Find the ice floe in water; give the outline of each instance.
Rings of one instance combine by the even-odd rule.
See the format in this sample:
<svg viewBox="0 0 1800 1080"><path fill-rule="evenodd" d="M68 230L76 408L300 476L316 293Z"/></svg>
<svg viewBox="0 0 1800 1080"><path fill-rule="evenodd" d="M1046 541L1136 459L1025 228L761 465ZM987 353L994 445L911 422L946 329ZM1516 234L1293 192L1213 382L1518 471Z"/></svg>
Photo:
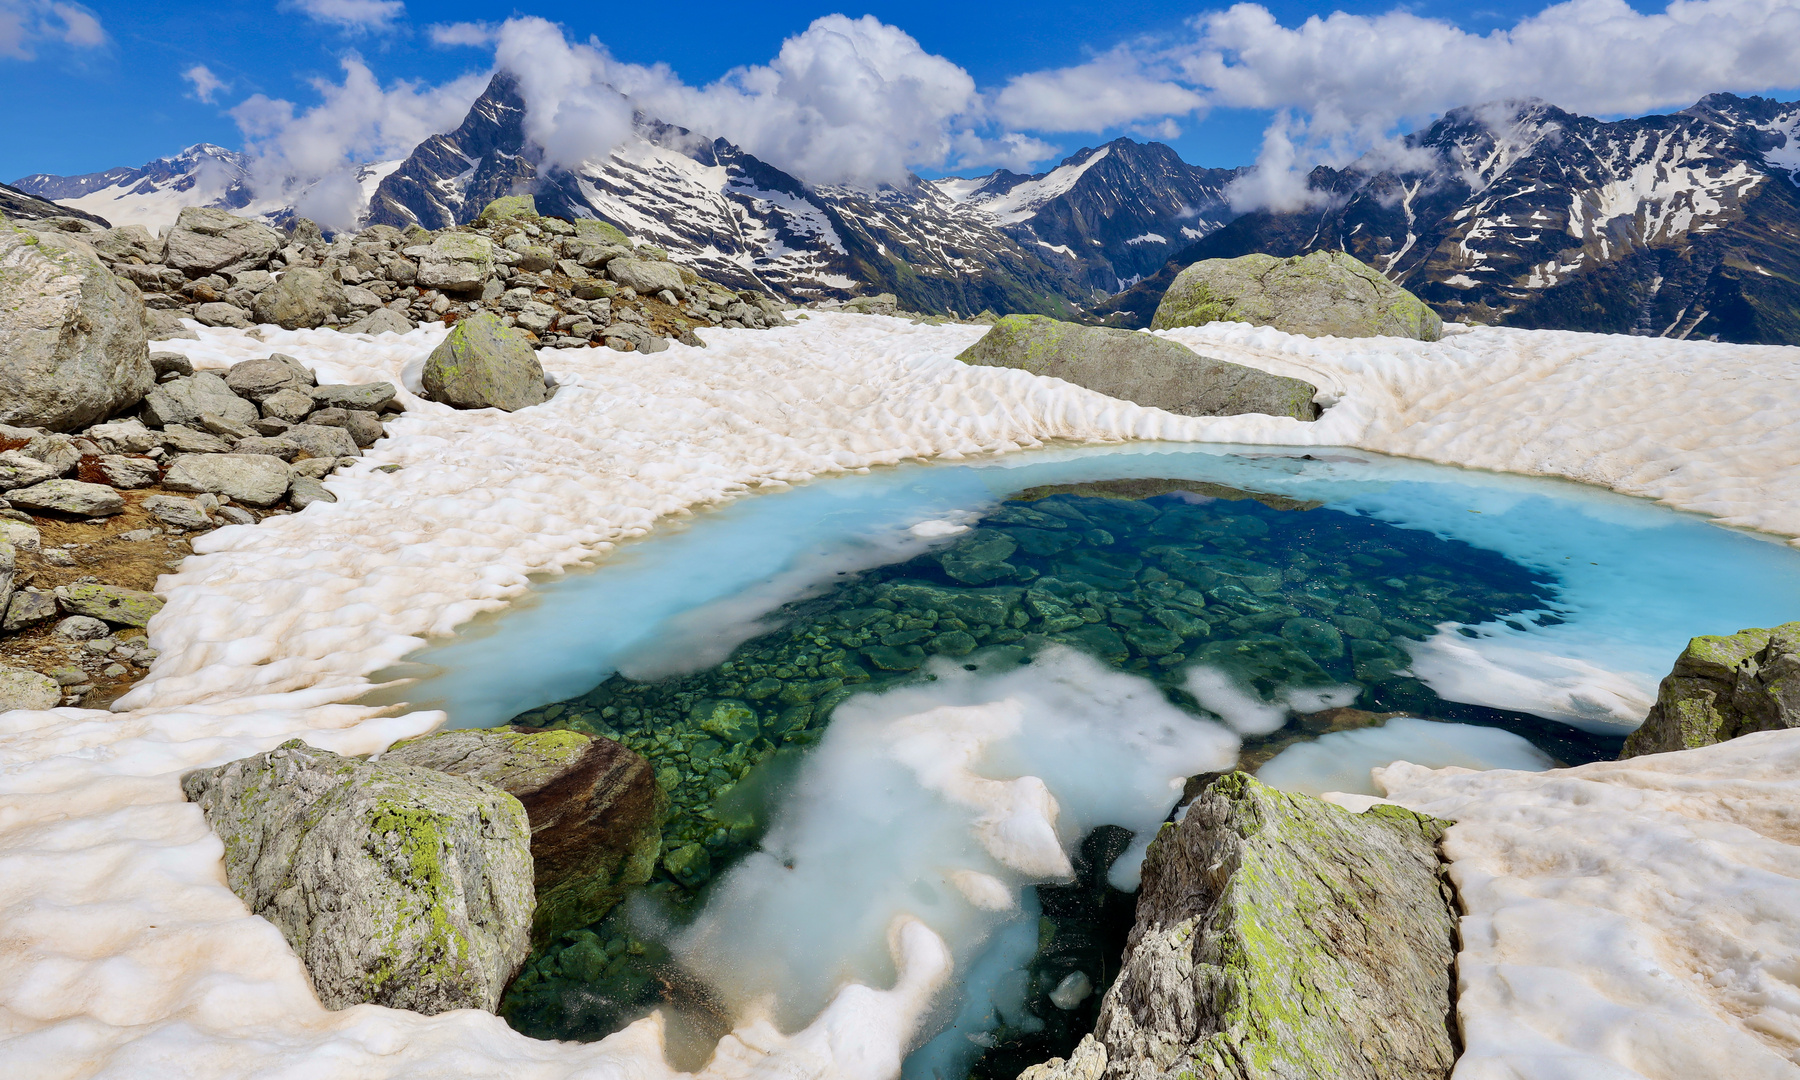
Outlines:
<svg viewBox="0 0 1800 1080"><path fill-rule="evenodd" d="M1314 741L1296 744L1281 751L1256 771L1257 778L1274 787L1316 796L1331 792L1380 795L1371 771L1403 760L1425 768L1512 769L1536 772L1551 768L1555 762L1523 737L1503 729L1396 716L1375 727L1326 733Z"/></svg>

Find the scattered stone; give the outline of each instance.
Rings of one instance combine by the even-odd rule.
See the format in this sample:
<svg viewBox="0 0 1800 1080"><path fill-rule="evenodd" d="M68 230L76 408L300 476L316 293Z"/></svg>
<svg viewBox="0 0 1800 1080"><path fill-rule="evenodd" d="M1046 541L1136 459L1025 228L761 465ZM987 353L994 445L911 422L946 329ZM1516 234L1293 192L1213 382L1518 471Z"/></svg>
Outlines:
<svg viewBox="0 0 1800 1080"><path fill-rule="evenodd" d="M477 225L490 226L504 220L521 218L526 219L536 219L538 215L534 197L529 194L514 196L505 196L491 201L483 209L477 219Z"/></svg>
<svg viewBox="0 0 1800 1080"><path fill-rule="evenodd" d="M1169 329L1223 321L1243 322L1308 336L1367 337L1388 335L1436 342L1442 335L1442 319L1419 299L1347 252L1320 251L1284 259L1264 254L1198 261L1181 271L1162 298L1151 324L1152 329Z"/></svg>
<svg viewBox="0 0 1800 1080"><path fill-rule="evenodd" d="M490 783L518 797L530 818L537 902L533 936L541 941L600 919L622 899L628 887L648 882L661 852L661 820L667 802L647 761L615 741L564 730L499 728L457 730L402 743L381 755L384 762L421 766Z"/></svg>
<svg viewBox="0 0 1800 1080"><path fill-rule="evenodd" d="M260 454L279 458L287 462L293 461L301 452L300 445L280 435L275 436L258 436L242 439L231 448L230 452L236 454ZM283 431L292 429L291 425Z"/></svg>
<svg viewBox="0 0 1800 1080"><path fill-rule="evenodd" d="M322 1003L334 1010L365 1002L431 1014L462 1008L496 1010L502 991L527 957L533 905L529 823L520 801L493 786L423 768L343 757L290 740L273 751L183 776L182 788L224 842L227 882L252 910L275 924L298 954Z"/></svg>
<svg viewBox="0 0 1800 1080"><path fill-rule="evenodd" d="M335 318L340 318L348 312L348 305L342 285L320 270L308 267L292 267L282 273L274 284L257 295L254 304L254 312L258 322L277 324L286 329L316 328Z"/></svg>
<svg viewBox="0 0 1800 1080"><path fill-rule="evenodd" d="M156 495L145 499L143 505L145 510L166 526L187 531L195 531L211 528L212 522L200 505L192 500L172 496Z"/></svg>
<svg viewBox="0 0 1800 1080"><path fill-rule="evenodd" d="M1658 696L1642 726L1627 737L1620 758L1698 748L1754 732L1800 727L1800 621L1768 629L1748 629L1729 636L1700 636L1691 640L1660 685Z"/></svg>
<svg viewBox="0 0 1800 1080"><path fill-rule="evenodd" d="M8 491L16 488L27 487L55 478L61 470L15 449L0 452L0 491Z"/></svg>
<svg viewBox="0 0 1800 1080"><path fill-rule="evenodd" d="M364 410L348 410L344 427L358 448L367 448L383 437L385 433L376 413Z"/></svg>
<svg viewBox="0 0 1800 1080"><path fill-rule="evenodd" d="M333 503L337 501L334 495L325 488L321 480L310 476L297 474L292 479L289 490L289 502L296 511L302 510L316 502Z"/></svg>
<svg viewBox="0 0 1800 1080"><path fill-rule="evenodd" d="M188 376L195 372L190 360L185 354L168 351L150 352L149 358L154 374L158 377L171 374L179 376Z"/></svg>
<svg viewBox="0 0 1800 1080"><path fill-rule="evenodd" d="M652 296L666 288L680 298L687 298L688 288L678 264L635 258L614 258L606 263L606 272L613 281L644 296ZM639 248L640 254L647 249Z"/></svg>
<svg viewBox="0 0 1800 1080"><path fill-rule="evenodd" d="M224 379L212 372L201 371L191 376L179 378L158 386L146 395L144 403L144 420L151 427L167 429L170 425L192 426L199 423L202 415L209 413L245 426L259 417L259 411L255 405L234 393Z"/></svg>
<svg viewBox="0 0 1800 1080"><path fill-rule="evenodd" d="M1178 343L1140 332L1067 323L1037 315L1013 315L1000 319L988 333L957 357L972 365L1013 368L1059 379L1114 397L1184 415L1215 416L1261 413L1312 421L1318 415L1313 400L1318 388L1304 382L1200 355Z"/></svg>
<svg viewBox="0 0 1800 1080"><path fill-rule="evenodd" d="M67 568L77 566L76 560L72 552L60 549L47 549L42 554L44 561L50 565Z"/></svg>
<svg viewBox="0 0 1800 1080"><path fill-rule="evenodd" d="M202 412L197 420L202 429L210 433L232 441L254 436L257 432L249 426L249 422L243 422L209 412Z"/></svg>
<svg viewBox="0 0 1800 1080"><path fill-rule="evenodd" d="M148 358L144 303L102 264L88 245L67 235L20 230L0 220L0 338L0 423L63 430L76 430L136 404L153 385L155 377Z"/></svg>
<svg viewBox="0 0 1800 1080"><path fill-rule="evenodd" d="M58 609L56 598L52 592L28 587L14 591L5 610L4 619L0 624L0 630L9 633L47 620L55 615Z"/></svg>
<svg viewBox="0 0 1800 1080"><path fill-rule="evenodd" d="M193 318L205 326L216 327L247 328L253 324L247 312L228 302L216 301L201 304L196 307Z"/></svg>
<svg viewBox="0 0 1800 1080"><path fill-rule="evenodd" d="M1025 1070L1020 1080L1071 1080L1104 1076L1190 1076L1198 1080L1281 1080L1292 1077L1398 1080L1448 1077L1456 1055L1451 995L1458 914L1436 850L1446 823L1385 804L1358 815L1316 799L1270 789L1242 773L1229 773L1206 786L1177 825L1164 826L1145 859L1136 917L1117 979L1103 1000L1096 1029L1071 1056Z"/></svg>
<svg viewBox="0 0 1800 1080"><path fill-rule="evenodd" d="M361 452L348 431L343 428L327 426L309 422L291 427L278 438L283 441L293 444L309 457L334 459L359 456Z"/></svg>
<svg viewBox="0 0 1800 1080"><path fill-rule="evenodd" d="M503 326L493 315L484 313L459 321L446 338L427 359L422 374L424 397L460 408L499 408L509 412L544 402L547 396L543 370L526 338L519 332Z"/></svg>
<svg viewBox="0 0 1800 1080"><path fill-rule="evenodd" d="M158 470L155 462L147 457L128 456L112 454L103 456L98 460L97 467L111 487L123 489L136 489L155 483L158 477Z"/></svg>
<svg viewBox="0 0 1800 1080"><path fill-rule="evenodd" d="M16 710L38 710L54 708L60 704L63 694L60 686L55 680L33 671L9 667L0 667L0 713Z"/></svg>
<svg viewBox="0 0 1800 1080"><path fill-rule="evenodd" d="M310 392L316 407L330 407L378 412L394 401L398 391L393 384L386 382L363 384L318 386Z"/></svg>
<svg viewBox="0 0 1800 1080"><path fill-rule="evenodd" d="M403 315L383 307L378 307L366 316L343 328L345 332L377 336L385 333L398 334L406 334L415 328L414 324Z"/></svg>
<svg viewBox="0 0 1800 1080"><path fill-rule="evenodd" d="M0 516L0 542L10 543L16 551L34 553L41 549L41 535L38 529L31 525Z"/></svg>
<svg viewBox="0 0 1800 1080"><path fill-rule="evenodd" d="M280 359L267 358L243 361L232 366L225 374L224 383L233 394L264 405L269 398L284 392L305 394L306 382L294 366Z"/></svg>
<svg viewBox="0 0 1800 1080"><path fill-rule="evenodd" d="M305 419L313 409L315 404L311 394L295 388L284 388L262 399L260 403L265 418L278 419L288 424L298 423Z"/></svg>
<svg viewBox="0 0 1800 1080"><path fill-rule="evenodd" d="M59 637L73 641L88 641L107 637L111 631L104 621L92 616L77 614L65 618L59 622L54 632Z"/></svg>
<svg viewBox="0 0 1800 1080"><path fill-rule="evenodd" d="M15 506L31 510L50 511L84 517L108 517L122 512L125 507L124 499L109 487L74 480L54 479L8 493L7 498Z"/></svg>
<svg viewBox="0 0 1800 1080"><path fill-rule="evenodd" d="M159 435L134 418L128 418L90 427L85 434L99 446L105 454L143 454L160 444Z"/></svg>
<svg viewBox="0 0 1800 1080"><path fill-rule="evenodd" d="M59 587L55 592L63 609L118 625L143 628L164 605L163 599L151 593L103 583L79 583Z"/></svg>
<svg viewBox="0 0 1800 1080"><path fill-rule="evenodd" d="M188 454L177 457L164 477L164 485L176 491L208 493L225 496L235 501L258 507L271 506L286 494L292 474L287 464L278 458L264 455L228 454Z"/></svg>
<svg viewBox="0 0 1800 1080"><path fill-rule="evenodd" d="M871 297L856 297L844 302L842 310L849 313L883 315L895 315L898 309L898 299L894 293L881 293Z"/></svg>
<svg viewBox="0 0 1800 1080"><path fill-rule="evenodd" d="M254 514L244 508L232 505L222 506L215 512L217 516L229 524L238 525L254 525L258 520Z"/></svg>
<svg viewBox="0 0 1800 1080"><path fill-rule="evenodd" d="M422 287L461 292L480 288L494 272L493 244L486 236L467 232L446 232L435 237L432 242L418 250L417 284Z"/></svg>
<svg viewBox="0 0 1800 1080"><path fill-rule="evenodd" d="M218 436L177 424L170 424L160 433L159 445L162 450L180 453L225 453L231 449L231 445Z"/></svg>

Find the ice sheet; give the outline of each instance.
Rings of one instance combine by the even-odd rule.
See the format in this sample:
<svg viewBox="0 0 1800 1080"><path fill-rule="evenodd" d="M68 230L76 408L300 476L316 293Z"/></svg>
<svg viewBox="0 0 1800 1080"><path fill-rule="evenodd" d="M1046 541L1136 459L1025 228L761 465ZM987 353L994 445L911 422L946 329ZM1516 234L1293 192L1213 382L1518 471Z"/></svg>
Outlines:
<svg viewBox="0 0 1800 1080"><path fill-rule="evenodd" d="M549 404L516 414L458 412L416 400L358 467L327 482L340 501L258 526L220 529L162 586L170 601L150 629L163 658L118 714L68 709L0 716L0 1036L11 1073L31 1077L664 1076L653 1024L589 1045L533 1043L489 1015L464 1012L429 1018L371 1007L324 1012L280 936L225 889L216 841L176 787L179 772L265 750L292 736L345 753L370 752L441 722L438 712L390 716L341 703L421 641L524 595L531 575L554 572L648 531L662 517L812 476L923 457L950 459L1068 440L1163 439L1358 446L1439 461L1580 479L1789 536L1800 534L1796 350L1503 330L1460 332L1439 343L1313 340L1223 325L1171 334L1211 354L1317 380L1333 407L1317 424L1270 418L1181 419L1010 370L965 368L952 360L982 329L918 326L879 317L817 315L789 330L707 332L714 347L641 355L599 349L541 354L562 388ZM1594 893L1638 897L1642 942L1678 944L1662 963L1683 982L1667 994L1694 994L1683 912L1631 858L1667 867L1683 884L1667 894L1732 915L1708 930L1706 971L1776 1027L1791 989L1794 897L1756 922L1745 917L1755 893L1702 873L1723 856L1688 841L1694 825L1679 814L1629 816L1636 849L1597 855ZM889 992L849 986L812 1025L789 1039L754 1019L722 1050L711 1074L809 1073L833 1066L857 1080L890 1076L942 972L940 941L915 922L897 928L903 981ZM430 328L371 341L327 331L200 331L201 341L166 343L208 367L284 351L336 381L393 380L443 333ZM1519 1076L1570 1076L1551 1049L1624 1062L1645 1047L1678 1064L1719 1047L1712 1029L1656 1021L1619 1043L1546 1020ZM1600 923L1592 940L1531 917L1529 904L1501 919L1509 949L1541 952L1570 979L1618 967ZM1475 1068L1501 1051L1523 1005L1478 972L1464 1006ZM1792 835L1730 827L1725 838L1766 867L1787 866ZM1474 786L1444 813L1503 821L1514 792ZM1726 773L1682 779L1691 802L1742 788ZM1472 840L1458 857L1475 883L1484 850ZM1748 1054L1765 1038L1720 1021ZM1471 966L1493 952L1475 941Z"/></svg>

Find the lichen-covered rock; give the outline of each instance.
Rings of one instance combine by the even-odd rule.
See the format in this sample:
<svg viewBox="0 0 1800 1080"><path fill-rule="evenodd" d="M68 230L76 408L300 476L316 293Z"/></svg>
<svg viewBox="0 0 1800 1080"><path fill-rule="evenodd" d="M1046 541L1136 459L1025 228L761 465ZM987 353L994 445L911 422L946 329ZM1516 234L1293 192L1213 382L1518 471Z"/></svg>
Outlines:
<svg viewBox="0 0 1800 1080"><path fill-rule="evenodd" d="M1170 329L1223 321L1244 322L1310 336L1366 337L1395 336L1434 342L1442 336L1442 319L1414 295L1385 278L1381 273L1347 253L1320 251L1285 259L1263 254L1196 262L1182 271L1164 294L1151 323L1152 329Z"/></svg>
<svg viewBox="0 0 1800 1080"><path fill-rule="evenodd" d="M1145 333L1075 324L1035 315L1011 315L999 320L987 334L957 357L968 364L1019 369L1060 379L1110 396L1184 415L1215 416L1261 413L1312 421L1318 413L1312 399L1318 390L1312 384L1200 355L1180 344Z"/></svg>
<svg viewBox="0 0 1800 1080"><path fill-rule="evenodd" d="M533 219L539 217L534 196L526 195L504 196L490 201L482 210L476 221L477 226L490 226L503 220L520 218Z"/></svg>
<svg viewBox="0 0 1800 1080"><path fill-rule="evenodd" d="M1446 823L1386 805L1356 815L1313 798L1270 789L1242 773L1230 773L1206 786L1178 825L1166 826L1148 851L1137 911L1120 974L1103 1001L1096 1030L1071 1057L1026 1070L1020 1080L1097 1080L1101 1075L1136 1080L1291 1080L1434 1080L1448 1076L1455 1058L1451 990L1457 918L1435 849Z"/></svg>
<svg viewBox="0 0 1800 1080"><path fill-rule="evenodd" d="M227 273L264 266L282 244L282 235L268 226L209 207L185 207L166 238L165 263L193 276L217 272Z"/></svg>
<svg viewBox="0 0 1800 1080"><path fill-rule="evenodd" d="M530 820L537 901L534 936L541 941L599 919L622 899L628 887L648 882L661 851L661 821L667 802L647 761L615 741L566 730L502 728L451 731L399 744L382 755L382 761L420 766L484 781L512 794L523 804Z"/></svg>
<svg viewBox="0 0 1800 1080"><path fill-rule="evenodd" d="M182 788L224 843L227 882L250 908L280 929L304 964L320 1001L333 1010L367 1002L431 1014L459 1008L495 1009L505 985L527 957L533 902L528 818L517 799L487 784L418 767L343 757L291 740L273 751L184 775Z"/></svg>
<svg viewBox="0 0 1800 1080"><path fill-rule="evenodd" d="M30 670L0 666L0 713L18 709L40 710L57 707L62 698L61 686L48 676Z"/></svg>
<svg viewBox="0 0 1800 1080"><path fill-rule="evenodd" d="M201 453L178 456L164 477L164 486L177 491L223 495L235 501L258 507L271 506L286 494L293 475L290 467L278 457L256 454Z"/></svg>
<svg viewBox="0 0 1800 1080"><path fill-rule="evenodd" d="M461 408L496 408L511 411L542 403L547 396L543 370L527 338L520 332L507 327L491 314L484 313L459 321L445 339L429 356L420 375L425 398Z"/></svg>
<svg viewBox="0 0 1800 1080"><path fill-rule="evenodd" d="M606 273L618 284L631 288L641 295L650 296L666 289L683 299L688 295L688 287L677 264L638 257L630 258L615 258L606 263ZM640 256L645 249L639 249Z"/></svg>
<svg viewBox="0 0 1800 1080"><path fill-rule="evenodd" d="M239 424L248 424L259 417L257 406L234 393L226 380L213 372L202 371L187 377L175 379L158 386L145 396L144 418L151 426L162 428L172 425L192 426L199 423L202 415L211 414Z"/></svg>
<svg viewBox="0 0 1800 1080"><path fill-rule="evenodd" d="M475 233L447 232L439 235L419 253L417 280L419 286L454 291L466 291L480 288L494 272L493 244L487 237Z"/></svg>
<svg viewBox="0 0 1800 1080"><path fill-rule="evenodd" d="M342 285L321 270L307 267L293 267L283 272L273 285L256 295L253 308L257 322L277 324L289 330L321 327L334 318L340 318L349 312L348 301Z"/></svg>
<svg viewBox="0 0 1800 1080"><path fill-rule="evenodd" d="M69 235L17 229L0 220L0 423L74 431L135 405L153 385L143 302L111 273L85 244Z"/></svg>
<svg viewBox="0 0 1800 1080"><path fill-rule="evenodd" d="M56 593L64 610L123 626L142 627L165 605L163 599L152 593L103 583L76 583L60 587Z"/></svg>
<svg viewBox="0 0 1800 1080"><path fill-rule="evenodd" d="M1620 758L1703 747L1753 732L1800 727L1800 621L1768 629L1747 629L1731 635L1693 637L1659 687L1658 698L1641 727L1627 738Z"/></svg>
<svg viewBox="0 0 1800 1080"><path fill-rule="evenodd" d="M53 479L28 487L9 492L6 497L14 506L30 510L49 511L83 517L108 517L122 512L126 506L123 498L107 486L66 479Z"/></svg>

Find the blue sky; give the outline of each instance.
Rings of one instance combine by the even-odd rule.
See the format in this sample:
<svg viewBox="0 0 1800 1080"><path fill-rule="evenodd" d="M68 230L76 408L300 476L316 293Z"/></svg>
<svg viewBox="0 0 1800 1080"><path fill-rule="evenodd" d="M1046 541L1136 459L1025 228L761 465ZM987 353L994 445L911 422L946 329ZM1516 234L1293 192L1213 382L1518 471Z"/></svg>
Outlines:
<svg viewBox="0 0 1800 1080"><path fill-rule="evenodd" d="M0 150L0 179L36 172L75 173L140 163L201 140L243 147L247 125L289 171L322 168L321 161L381 156L466 104L468 77L492 70L500 26L523 31L532 15L556 24L570 50L561 60L593 70L534 93L576 95L596 77L644 80L646 97L691 127L710 127L811 180L883 179L899 164L927 174L1029 165L1123 133L1171 142L1187 160L1205 165L1267 164L1295 169L1352 155L1471 96L1535 95L1605 116L1683 106L1708 90L1777 91L1800 81L1800 33L1794 0L1697 0L1673 20L1654 4L1583 0L1560 4L1345 3L1327 6L1266 0L1254 10L1145 1L951 3L684 3L676 15L659 5L403 3L393 0L287 0L210 4L0 0L0 95L13 104ZM887 74L922 82L899 97L857 83L848 91L829 51L808 50L830 28L814 21L839 12L852 17L856 48L889 56ZM318 85L346 83L345 59L360 60L381 92L406 82L405 115L334 121ZM707 92L722 76L746 66L763 72L764 85ZM243 106L255 94L314 118L306 132L274 110ZM820 120L845 94L875 94L848 106L869 121ZM430 27L477 23L460 36L476 43L445 46ZM1083 107L1110 80L1125 88L1108 108ZM886 155L867 143L893 128L901 147ZM351 110L349 98L382 96L350 88L331 109ZM800 61L766 66L796 40ZM1229 78L1204 66L1222 56L1233 66ZM514 42L514 53L534 59L537 49ZM1335 16L1303 33L1309 16Z"/></svg>

